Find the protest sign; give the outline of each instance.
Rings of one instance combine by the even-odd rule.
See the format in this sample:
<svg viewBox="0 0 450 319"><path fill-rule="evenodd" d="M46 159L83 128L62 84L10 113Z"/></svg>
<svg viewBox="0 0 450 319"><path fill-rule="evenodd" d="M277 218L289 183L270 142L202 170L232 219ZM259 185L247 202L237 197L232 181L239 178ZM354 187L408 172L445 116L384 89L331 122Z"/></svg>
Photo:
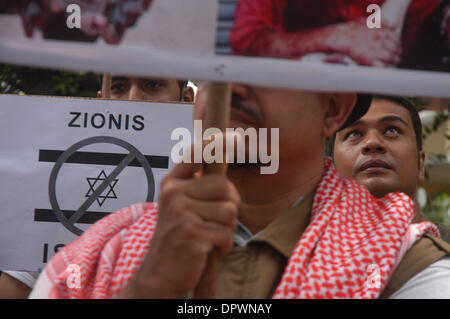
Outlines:
<svg viewBox="0 0 450 319"><path fill-rule="evenodd" d="M77 70L93 70L101 72L236 82L267 86L325 91L351 91L449 97L450 67L450 14L448 2L435 0L387 0L349 1L342 5L333 0L184 0L180 6L180 0L123 0L117 1L53 0L44 2L36 0L9 2L0 0L0 61L8 63Z"/></svg>
<svg viewBox="0 0 450 319"><path fill-rule="evenodd" d="M92 224L101 218L131 204L146 201L157 201L160 180L174 164L171 157L171 151L176 142L171 140L172 131L181 127L192 132L192 106L180 104L44 97L0 95L0 134L2 138L0 144L0 173L2 180L0 187L0 201L2 205L0 220L2 227L0 234L0 270L36 270L42 268L58 249L78 237Z"/></svg>

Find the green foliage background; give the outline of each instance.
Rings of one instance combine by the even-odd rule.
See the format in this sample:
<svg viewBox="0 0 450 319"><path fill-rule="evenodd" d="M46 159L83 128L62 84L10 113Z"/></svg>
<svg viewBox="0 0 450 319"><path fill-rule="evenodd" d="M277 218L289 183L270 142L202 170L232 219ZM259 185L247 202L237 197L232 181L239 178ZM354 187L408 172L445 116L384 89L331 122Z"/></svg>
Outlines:
<svg viewBox="0 0 450 319"><path fill-rule="evenodd" d="M442 191L441 193L435 196L426 206L423 210L423 214L430 220L436 223L444 224L445 225L450 226L450 196Z"/></svg>
<svg viewBox="0 0 450 319"><path fill-rule="evenodd" d="M83 73L33 68L0 64L0 93L7 94L45 95L58 96L97 97L97 92L101 86L101 75L90 72L81 72Z"/></svg>

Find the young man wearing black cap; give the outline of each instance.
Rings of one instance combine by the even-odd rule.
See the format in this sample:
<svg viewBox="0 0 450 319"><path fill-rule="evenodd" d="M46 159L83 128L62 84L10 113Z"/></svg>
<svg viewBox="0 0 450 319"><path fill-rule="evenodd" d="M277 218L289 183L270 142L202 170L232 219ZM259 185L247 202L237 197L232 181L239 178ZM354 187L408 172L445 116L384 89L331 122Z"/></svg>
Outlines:
<svg viewBox="0 0 450 319"><path fill-rule="evenodd" d="M375 96L370 108L362 118L336 133L333 137L330 144L335 165L340 175L344 177L352 178L364 186L377 198L381 198L392 192L400 191L405 193L416 202L414 222L426 221L421 214L416 198L418 184L424 180L424 168L425 154L422 148L422 127L419 115L415 107L407 100L401 97L391 96ZM393 296L409 298L430 298L429 293L442 293L441 298L448 298L450 291L450 245L435 237L428 235L426 239L406 256L408 260L393 276L403 282L410 277L421 271L410 284L423 289L416 289L420 294L398 293ZM438 225L442 239L450 242L449 229L443 225Z"/></svg>
<svg viewBox="0 0 450 319"><path fill-rule="evenodd" d="M415 200L418 186L424 180L425 162L425 154L422 148L422 126L420 116L413 104L403 97L375 95L368 112L362 118L336 133L330 141L330 147L336 168L341 176L353 178L366 187L375 197L380 198L391 192L402 191ZM415 221L425 220L416 204ZM442 227L441 233L447 234L447 230Z"/></svg>
<svg viewBox="0 0 450 319"><path fill-rule="evenodd" d="M255 87L235 84L233 88L232 107L229 128L279 128L279 171L272 175L260 175L260 164L230 165L227 176L201 175L201 163L180 163L162 181L158 206L148 203L134 205L104 219L92 227L80 238L63 249L47 266L31 296L41 298L176 298L189 296L197 286L211 251L218 248L222 256L218 278L217 298L377 298L388 284L390 276L407 250L427 230L433 230L432 225L410 225L414 212L413 205L406 195L390 195L381 202L375 200L365 188L353 181L340 179L329 160L324 163L326 140L340 128L360 118L369 106L362 95L358 100L356 94L318 93ZM198 91L195 116L202 118L206 97L206 82ZM81 268L76 289L70 283L75 275L66 269L75 264Z"/></svg>

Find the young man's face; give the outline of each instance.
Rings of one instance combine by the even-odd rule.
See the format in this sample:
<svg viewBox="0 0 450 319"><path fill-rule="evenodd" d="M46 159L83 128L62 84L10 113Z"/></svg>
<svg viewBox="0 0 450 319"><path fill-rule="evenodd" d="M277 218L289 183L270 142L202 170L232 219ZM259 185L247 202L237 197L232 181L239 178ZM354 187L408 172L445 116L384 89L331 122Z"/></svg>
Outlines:
<svg viewBox="0 0 450 319"><path fill-rule="evenodd" d="M334 148L334 159L336 167L341 176L354 179L367 188L376 197L382 197L388 193L396 191L401 191L414 198L417 185L424 178L424 153L420 151L420 161L418 154L414 129L410 114L406 108L391 101L382 99L375 99L366 115L349 127L337 133Z"/></svg>
<svg viewBox="0 0 450 319"><path fill-rule="evenodd" d="M175 79L142 78L137 77L117 76L112 76L111 87L111 98L119 99L152 101L171 102L176 102L184 100L180 89L178 81ZM192 102L191 100L186 102Z"/></svg>

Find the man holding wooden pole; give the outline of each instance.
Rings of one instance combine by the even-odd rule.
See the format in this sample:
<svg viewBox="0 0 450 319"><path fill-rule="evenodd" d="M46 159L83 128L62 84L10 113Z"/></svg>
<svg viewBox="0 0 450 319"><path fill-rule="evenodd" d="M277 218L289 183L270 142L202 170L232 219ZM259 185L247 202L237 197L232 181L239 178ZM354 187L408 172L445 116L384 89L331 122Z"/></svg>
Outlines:
<svg viewBox="0 0 450 319"><path fill-rule="evenodd" d="M103 219L58 253L45 269L32 293L31 298L172 298L189 297L199 286L209 257L210 265L217 255L223 256L217 266L217 287L205 288L199 297L238 298L377 298L390 283L389 279L407 251L426 232L436 233L436 227L430 223L410 224L414 214L414 204L407 195L399 193L389 195L378 201L363 187L353 181L339 178L330 161L324 161L326 139L339 129L360 118L368 108L370 101L363 96L350 93L321 93L265 88L234 84L232 88L231 109L228 128L279 128L279 171L274 174L260 174L260 163L231 164L226 175L208 173L202 164L189 161L179 164L167 175L162 183L158 204L146 203L133 205ZM199 89L195 109L196 119L203 118L206 105L214 99L207 83ZM80 267L80 288L68 284L76 275L67 270L73 263ZM236 144L246 143L245 139L233 135Z"/></svg>

